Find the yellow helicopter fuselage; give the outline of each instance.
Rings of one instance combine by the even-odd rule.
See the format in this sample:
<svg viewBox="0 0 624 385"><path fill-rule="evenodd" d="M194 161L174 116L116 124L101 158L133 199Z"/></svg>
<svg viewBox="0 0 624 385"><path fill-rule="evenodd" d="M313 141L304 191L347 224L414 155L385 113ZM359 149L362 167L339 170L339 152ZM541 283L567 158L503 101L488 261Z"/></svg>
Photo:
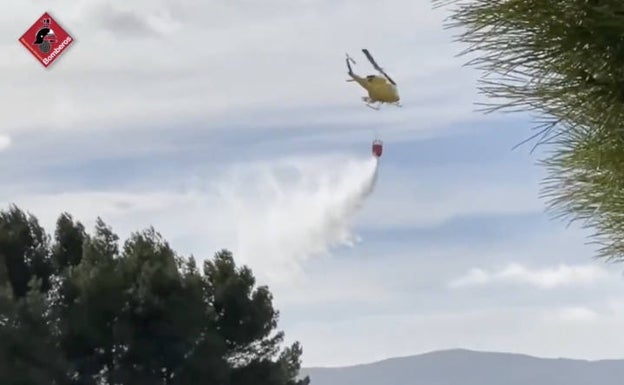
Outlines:
<svg viewBox="0 0 624 385"><path fill-rule="evenodd" d="M397 103L400 99L398 92L397 87L381 76L371 75L365 77L361 77L356 75L352 77L354 81L367 90L369 97L372 101L388 103Z"/></svg>

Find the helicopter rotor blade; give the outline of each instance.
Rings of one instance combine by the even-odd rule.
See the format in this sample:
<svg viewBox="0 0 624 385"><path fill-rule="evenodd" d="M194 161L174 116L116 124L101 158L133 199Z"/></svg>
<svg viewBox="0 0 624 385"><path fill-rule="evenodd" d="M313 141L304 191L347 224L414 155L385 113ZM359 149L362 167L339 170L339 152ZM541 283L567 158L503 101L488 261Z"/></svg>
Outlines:
<svg viewBox="0 0 624 385"><path fill-rule="evenodd" d="M368 50L369 49L362 49L362 51L371 63L375 69L385 76L393 85L396 85L396 82L386 73L384 71L376 62Z"/></svg>
<svg viewBox="0 0 624 385"><path fill-rule="evenodd" d="M371 63L375 69L379 70L381 69L379 65L376 62L368 50L369 49L362 49L362 51Z"/></svg>

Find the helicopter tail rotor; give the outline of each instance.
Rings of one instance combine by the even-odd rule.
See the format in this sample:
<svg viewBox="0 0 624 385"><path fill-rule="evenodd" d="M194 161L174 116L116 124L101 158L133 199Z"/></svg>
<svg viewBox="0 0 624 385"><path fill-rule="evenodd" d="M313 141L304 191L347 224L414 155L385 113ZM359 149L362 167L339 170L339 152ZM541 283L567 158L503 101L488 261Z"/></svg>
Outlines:
<svg viewBox="0 0 624 385"><path fill-rule="evenodd" d="M356 64L355 60L348 55L348 52L346 55L346 59L345 59L348 71L348 75L352 78L351 79L347 79L347 81L354 81L355 74L354 74L352 70L351 63Z"/></svg>

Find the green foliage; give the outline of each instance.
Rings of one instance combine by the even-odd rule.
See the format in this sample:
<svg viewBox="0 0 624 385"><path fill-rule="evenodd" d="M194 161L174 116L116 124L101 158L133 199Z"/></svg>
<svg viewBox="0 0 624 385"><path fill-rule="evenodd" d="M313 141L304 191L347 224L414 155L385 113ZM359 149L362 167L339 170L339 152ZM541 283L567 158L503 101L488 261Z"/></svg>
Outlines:
<svg viewBox="0 0 624 385"><path fill-rule="evenodd" d="M26 296L30 280L35 277L41 280L41 290L46 291L50 288L50 277L52 273L52 266L49 248L49 238L34 216L28 215L12 205L8 211L0 213L0 266L0 276L2 284L8 283L12 289L13 295L20 298Z"/></svg>
<svg viewBox="0 0 624 385"><path fill-rule="evenodd" d="M282 349L283 333L276 330L279 313L272 307L272 296L266 286L256 287L255 277L247 267L237 267L229 250L220 251L199 270L194 259L178 256L153 228L132 234L120 249L118 236L99 218L92 235L85 233L84 226L65 213L58 218L53 244L33 216L28 216L15 206L0 215L0 383L10 385L84 385L141 384L308 385L309 379L297 380L302 352L299 343Z"/></svg>
<svg viewBox="0 0 624 385"><path fill-rule="evenodd" d="M583 220L585 226L593 229L596 242L601 246L598 256L618 261L624 258L624 2L617 0L476 0L469 2L434 0L436 6L455 5L447 26L464 29L457 39L470 45L464 53L476 56L469 64L485 72L479 89L495 101L486 110L529 111L536 114L542 122L536 128L537 145L548 144L550 154L542 163L550 174L545 181L543 195L549 198L549 209L558 216L575 221Z"/></svg>

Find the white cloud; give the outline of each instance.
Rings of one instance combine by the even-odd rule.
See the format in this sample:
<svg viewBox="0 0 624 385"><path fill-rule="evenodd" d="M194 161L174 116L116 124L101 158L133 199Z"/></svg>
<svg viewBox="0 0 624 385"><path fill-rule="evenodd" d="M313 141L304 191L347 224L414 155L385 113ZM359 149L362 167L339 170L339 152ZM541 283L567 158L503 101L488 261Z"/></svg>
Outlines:
<svg viewBox="0 0 624 385"><path fill-rule="evenodd" d="M563 321L570 322L590 322L599 321L600 317L599 313L587 307L578 306L576 307L563 308L558 311L556 315Z"/></svg>
<svg viewBox="0 0 624 385"><path fill-rule="evenodd" d="M212 123L219 116L235 117L247 109L271 111L276 115L289 108L308 108L312 111L299 119L301 123L321 117L342 120L346 115L374 117L378 122L397 123L393 115L418 117L430 126L471 115L476 95L473 72L459 68L464 60L452 57L460 50L442 28L443 10L433 10L429 1L392 0L381 8L372 0L346 1L338 3L323 1L270 1L259 6L246 2L200 2L185 0L174 3L164 0L128 2L103 0L93 2L60 0L48 10L75 38L75 44L46 71L14 38L26 30L43 11L36 2L23 2L16 5L12 13L0 16L2 37L0 43L6 78L2 113L6 128L12 132L25 130L88 129L126 130L129 125L193 120ZM345 82L344 51L355 54L364 46L368 47L384 67L400 82L405 109L373 115L362 106L359 99L363 91ZM370 72L370 67L362 57L356 68L357 72ZM42 91L43 84L48 102L31 107ZM370 13L380 20L392 20L371 28ZM339 107L332 114L318 114L319 107Z"/></svg>
<svg viewBox="0 0 624 385"><path fill-rule="evenodd" d="M501 269L492 271L488 271L478 268L473 268L465 275L450 282L450 287L457 288L468 286L477 286L495 283L512 283L527 284L538 288L549 289L564 286L580 285L596 283L610 277L610 273L605 269L593 264L572 266L562 264L556 267L537 269L531 269L516 263L512 263Z"/></svg>
<svg viewBox="0 0 624 385"><path fill-rule="evenodd" d="M11 137L8 137L10 136L0 134L0 151L6 150L6 149L10 147L12 142Z"/></svg>

